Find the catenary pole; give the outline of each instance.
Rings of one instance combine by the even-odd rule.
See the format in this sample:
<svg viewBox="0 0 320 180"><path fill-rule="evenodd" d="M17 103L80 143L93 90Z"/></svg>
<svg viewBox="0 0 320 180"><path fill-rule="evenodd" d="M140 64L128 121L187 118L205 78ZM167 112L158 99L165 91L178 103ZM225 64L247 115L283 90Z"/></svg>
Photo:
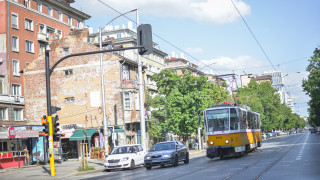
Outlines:
<svg viewBox="0 0 320 180"><path fill-rule="evenodd" d="M138 52L138 72L139 82L138 80L139 88L139 95L140 113L140 123L141 139L141 143L144 149L146 150L147 148L146 130L145 125L144 107L143 96L144 96L142 82L142 69L141 56ZM139 26L139 10L137 10L136 13L137 22L137 26Z"/></svg>
<svg viewBox="0 0 320 180"><path fill-rule="evenodd" d="M108 145L109 147L108 136L108 124L109 124L108 120L106 116L106 112L105 97L104 79L103 66L102 53L100 53L100 68L101 86L102 100L103 112L103 116L104 134L104 141L105 155L107 155L109 154L109 150ZM102 41L101 32L101 28L99 28L99 36L100 50L102 50Z"/></svg>

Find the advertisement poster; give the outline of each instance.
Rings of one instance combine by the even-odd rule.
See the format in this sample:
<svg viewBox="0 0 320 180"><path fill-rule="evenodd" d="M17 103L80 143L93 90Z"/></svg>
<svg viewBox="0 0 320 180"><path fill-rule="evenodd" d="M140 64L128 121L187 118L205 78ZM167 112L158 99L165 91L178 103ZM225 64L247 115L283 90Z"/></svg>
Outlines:
<svg viewBox="0 0 320 180"><path fill-rule="evenodd" d="M37 138L32 138L32 149L33 161L38 161L36 160L43 161L44 161L44 146L43 142L44 142L43 136L41 136Z"/></svg>

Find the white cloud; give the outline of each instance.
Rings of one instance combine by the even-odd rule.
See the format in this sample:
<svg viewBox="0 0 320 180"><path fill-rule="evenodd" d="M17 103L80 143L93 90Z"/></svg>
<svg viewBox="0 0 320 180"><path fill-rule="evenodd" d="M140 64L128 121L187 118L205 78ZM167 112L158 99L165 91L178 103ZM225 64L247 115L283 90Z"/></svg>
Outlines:
<svg viewBox="0 0 320 180"><path fill-rule="evenodd" d="M116 9L121 12L126 12L132 9L139 8L140 12L146 15L151 15L163 17L168 17L189 18L198 21L210 22L215 23L229 23L234 21L240 18L238 14L231 1L219 0L151 0L134 0L136 1L128 0L100 0L103 2ZM79 9L92 16L99 16L104 15L108 12L113 11L99 1L76 1L72 6ZM243 16L249 15L251 10L249 5L240 0L233 0L239 10Z"/></svg>
<svg viewBox="0 0 320 180"><path fill-rule="evenodd" d="M185 48L185 52L186 51L191 54L192 53L198 53L203 52L203 49L198 47L194 48L188 47L190 48Z"/></svg>

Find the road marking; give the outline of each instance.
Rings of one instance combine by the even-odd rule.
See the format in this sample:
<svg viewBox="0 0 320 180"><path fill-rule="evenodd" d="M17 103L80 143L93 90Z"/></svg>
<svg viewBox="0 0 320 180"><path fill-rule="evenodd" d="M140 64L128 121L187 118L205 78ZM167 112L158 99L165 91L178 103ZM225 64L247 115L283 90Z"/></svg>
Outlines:
<svg viewBox="0 0 320 180"><path fill-rule="evenodd" d="M309 136L309 133L308 133L306 138L298 154L296 158L296 160L301 160L303 152L304 152L304 149Z"/></svg>

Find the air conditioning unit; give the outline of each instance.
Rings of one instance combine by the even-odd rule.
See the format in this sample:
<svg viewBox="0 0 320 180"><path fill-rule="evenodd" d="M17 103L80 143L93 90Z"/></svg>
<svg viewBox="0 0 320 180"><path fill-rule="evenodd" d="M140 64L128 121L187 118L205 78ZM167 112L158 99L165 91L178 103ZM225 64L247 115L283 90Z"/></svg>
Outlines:
<svg viewBox="0 0 320 180"><path fill-rule="evenodd" d="M14 101L16 102L20 102L20 96L14 96Z"/></svg>

